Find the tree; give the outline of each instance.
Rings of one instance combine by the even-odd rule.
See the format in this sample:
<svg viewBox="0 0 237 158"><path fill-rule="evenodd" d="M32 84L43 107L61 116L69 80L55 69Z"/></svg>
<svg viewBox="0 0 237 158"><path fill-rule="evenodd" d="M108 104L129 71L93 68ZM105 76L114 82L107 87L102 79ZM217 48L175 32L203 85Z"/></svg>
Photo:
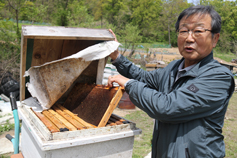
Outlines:
<svg viewBox="0 0 237 158"><path fill-rule="evenodd" d="M163 24L163 29L168 32L165 33L168 33L168 41L171 46L171 44L175 45L177 44L176 41L177 38L176 33L175 27L174 27L178 17L181 12L182 11L190 6L190 4L188 4L186 0L185 1L181 0L167 0L162 4L163 8L162 12L161 13L160 19L160 23ZM173 41L172 43L172 39L174 39ZM172 37L174 38L171 38Z"/></svg>
<svg viewBox="0 0 237 158"><path fill-rule="evenodd" d="M218 48L219 49L223 52L229 52L236 53L236 48L237 30L237 2L235 1L231 1L213 0L204 0L200 1L200 4L205 5L210 5L214 7L221 17L222 21L222 26L219 41L217 44Z"/></svg>
<svg viewBox="0 0 237 158"><path fill-rule="evenodd" d="M35 14L35 6L33 2L27 1L26 1L22 7L20 8L20 12L19 16L20 14L20 19L22 20L26 20L31 21L34 19L32 18L38 16L36 15Z"/></svg>
<svg viewBox="0 0 237 158"><path fill-rule="evenodd" d="M71 2L72 3L73 0L54 0L54 2L56 9L54 13L53 13L54 15L54 19L55 17L54 22L55 24L61 26L68 26L68 18L69 10L68 6Z"/></svg>
<svg viewBox="0 0 237 158"><path fill-rule="evenodd" d="M11 12L12 10L12 13L15 17L16 18L17 26L16 33L17 31L18 38L20 38L20 33L18 24L19 12L21 8L24 4L25 1L23 0L7 0L8 4L8 7L9 5Z"/></svg>
<svg viewBox="0 0 237 158"><path fill-rule="evenodd" d="M81 2L79 2L76 0L73 1L73 2L69 4L68 9L69 7L68 21L69 19L69 25L73 26L77 26L82 25L87 23L91 23L93 21L93 17L87 13L87 9L85 5Z"/></svg>
<svg viewBox="0 0 237 158"><path fill-rule="evenodd" d="M126 28L122 31L121 40L124 41L125 49L123 53L124 54L127 49L131 46L131 52L129 53L129 57L130 57L134 54L137 44L138 43L140 42L142 38L139 34L140 34L140 30L139 30L138 26L133 26L132 24L128 24L124 27Z"/></svg>
<svg viewBox="0 0 237 158"><path fill-rule="evenodd" d="M154 30L156 30L157 25L159 25L158 21L162 8L161 4L162 4L161 0L155 0L157 1L151 0L133 0L130 2L130 6L132 13L131 17L132 19L132 23L133 25L137 25L140 30L141 30L141 34L145 37L151 38L150 37L155 35L153 34ZM143 42L147 42L147 40L144 40L145 38L143 40Z"/></svg>
<svg viewBox="0 0 237 158"><path fill-rule="evenodd" d="M96 4L97 4L96 7L93 7L93 12L95 21L96 20L100 20L101 22L101 28L102 26L103 19L106 19L110 24L115 25L119 25L121 24L117 22L123 18L121 15L124 15L124 10L128 9L126 8L128 7L124 4L124 0L98 0Z"/></svg>

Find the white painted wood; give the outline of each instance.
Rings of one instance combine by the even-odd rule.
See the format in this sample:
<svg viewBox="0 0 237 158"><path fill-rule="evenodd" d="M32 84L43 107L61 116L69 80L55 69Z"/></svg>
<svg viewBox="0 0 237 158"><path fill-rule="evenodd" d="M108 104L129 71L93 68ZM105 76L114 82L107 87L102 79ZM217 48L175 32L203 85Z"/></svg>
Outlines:
<svg viewBox="0 0 237 158"><path fill-rule="evenodd" d="M26 107L27 106L22 105L21 108L20 106L18 111L20 111L22 115L26 117L34 123L38 130L39 130L46 140L52 140L53 138L52 134L48 129L38 117L33 113L31 109Z"/></svg>
<svg viewBox="0 0 237 158"><path fill-rule="evenodd" d="M91 157L112 158L110 157L117 158L131 158L132 156L133 145L134 139L134 135L140 134L142 130L138 129L132 130L115 133L110 134L96 135L91 136L87 138L81 138L77 137L71 138L67 138L59 140L46 140L44 136L41 133L33 122L26 116L28 114L21 109L19 111L22 116L22 139L21 150L24 158L56 158L75 157L86 158ZM103 128L97 128L99 132ZM105 129L110 129L102 127Z"/></svg>
<svg viewBox="0 0 237 158"><path fill-rule="evenodd" d="M105 58L101 59L100 59L98 63L97 73L96 84L102 85L104 71L105 65Z"/></svg>
<svg viewBox="0 0 237 158"><path fill-rule="evenodd" d="M23 36L28 37L30 37L36 39L75 39L80 40L78 39L93 40L114 40L114 38L112 34L110 33L108 29L99 29L79 28L71 28L58 26L37 26L29 25L27 26L22 26L22 32Z"/></svg>
<svg viewBox="0 0 237 158"><path fill-rule="evenodd" d="M35 138L24 123L23 122L22 129L22 150L21 150L24 157L25 158L63 158L67 157L68 158L72 157L89 158L93 158L97 157L104 158L131 158L133 149L134 135L129 136L125 134L124 138L119 138L115 137L115 139L110 139L111 137L104 136L107 138L103 141L98 141L94 139L96 141L90 140L91 141L84 140L85 144L83 144L77 143L78 140L73 141L75 142L69 141L66 142L68 144L72 144L69 146L65 146L65 142L48 143L43 147L38 145L38 144Z"/></svg>
<svg viewBox="0 0 237 158"><path fill-rule="evenodd" d="M32 110L22 105L19 109L20 113L26 118L27 118L27 121L32 122L35 126L36 129L40 131L40 132L47 141L50 140L60 140L65 139L84 138L89 138L95 136L100 136L110 134L125 132L130 131L136 131L137 129L135 123L132 122L127 120L129 123L128 124L124 124L113 126L112 126L97 128L86 129L73 131L69 131L61 132L51 133L48 129L42 122L32 111ZM125 120L127 119L125 119L117 115L116 116L118 117ZM140 131L137 132L136 135L139 134Z"/></svg>

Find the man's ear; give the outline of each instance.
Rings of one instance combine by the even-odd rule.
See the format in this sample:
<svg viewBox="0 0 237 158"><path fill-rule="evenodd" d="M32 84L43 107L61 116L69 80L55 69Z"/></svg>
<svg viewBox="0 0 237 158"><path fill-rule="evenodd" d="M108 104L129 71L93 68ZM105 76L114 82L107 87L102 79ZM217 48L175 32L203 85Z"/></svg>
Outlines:
<svg viewBox="0 0 237 158"><path fill-rule="evenodd" d="M213 39L213 45L212 43L214 49L214 47L215 47L217 43L220 36L220 33L215 33Z"/></svg>

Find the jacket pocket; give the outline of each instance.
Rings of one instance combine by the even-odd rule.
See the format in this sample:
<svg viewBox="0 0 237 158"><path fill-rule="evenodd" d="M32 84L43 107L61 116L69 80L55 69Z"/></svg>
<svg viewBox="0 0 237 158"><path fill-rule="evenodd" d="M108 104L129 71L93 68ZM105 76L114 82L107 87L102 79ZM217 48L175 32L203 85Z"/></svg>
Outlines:
<svg viewBox="0 0 237 158"><path fill-rule="evenodd" d="M186 158L191 158L189 152L188 148L185 148L185 154Z"/></svg>

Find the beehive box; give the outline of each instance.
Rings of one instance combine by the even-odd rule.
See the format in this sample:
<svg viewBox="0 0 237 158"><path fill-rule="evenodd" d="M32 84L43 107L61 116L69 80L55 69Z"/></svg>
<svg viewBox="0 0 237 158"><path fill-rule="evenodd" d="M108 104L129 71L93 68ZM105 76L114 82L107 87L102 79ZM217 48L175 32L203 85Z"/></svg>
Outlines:
<svg viewBox="0 0 237 158"><path fill-rule="evenodd" d="M134 135L141 133L141 130L136 128L134 123L118 116L113 114L111 118L107 118L107 127L82 129L62 132L53 132L41 121L39 116L34 113L31 109L23 105L18 109L22 116L23 121L22 130L22 152L25 157L35 157L35 153L38 153L39 157L77 157L79 151L83 151L79 157L106 157L124 155L121 157L131 157ZM28 26L27 26L22 26L21 63L20 100L22 101L31 96L25 86L26 82L28 82L30 78L24 78L23 76L26 70L33 66L38 66L48 62L66 57L76 53L85 48L104 41L113 40L115 39L108 30L104 29L69 28L61 27ZM73 84L69 91L64 94L59 100L62 105L66 103L71 94L70 90L72 90L76 84L85 83L89 85L93 84L102 85L103 73L107 57L102 59L91 62L89 66L85 69ZM71 114L73 110L77 111L81 111L81 109L66 106L66 111L68 108ZM83 152L87 149L90 154ZM101 143L108 147L101 147ZM116 151L108 151L112 149L116 148ZM101 148L104 151L100 153ZM92 147L94 152L91 153ZM64 151L65 154L60 153Z"/></svg>

